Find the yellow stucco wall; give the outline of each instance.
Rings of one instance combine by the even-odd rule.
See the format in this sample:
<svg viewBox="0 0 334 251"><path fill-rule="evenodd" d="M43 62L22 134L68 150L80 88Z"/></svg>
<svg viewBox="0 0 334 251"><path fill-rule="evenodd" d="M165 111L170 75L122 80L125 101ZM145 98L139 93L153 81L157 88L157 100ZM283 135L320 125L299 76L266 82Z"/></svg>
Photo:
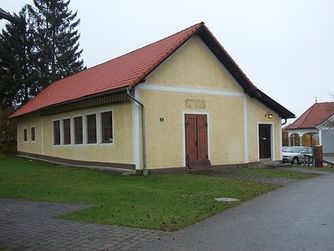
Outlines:
<svg viewBox="0 0 334 251"><path fill-rule="evenodd" d="M78 160L108 162L114 163L133 164L132 145L132 103L123 103L121 104L116 104L87 109L80 110L69 112L48 116L29 118L24 117L24 118L18 120L18 151L33 153L56 157ZM53 121L58 119L73 118L79 116L83 116L83 124L85 124L85 115L97 113L97 144L86 144L84 135L84 144L80 145L73 144L74 136L72 132L72 145L53 145ZM111 109L113 113L113 143L109 144L101 143L100 137L100 112L110 111ZM29 139L27 143L23 143L23 128L31 124L36 124L36 135L38 135L35 143L31 143ZM44 139L43 146L42 145L42 138Z"/></svg>
<svg viewBox="0 0 334 251"><path fill-rule="evenodd" d="M258 123L272 123L275 161L280 158L280 119L277 114L253 98L246 96L240 86L198 37L194 37L187 42L145 79L145 83L136 86L136 97L145 105L145 123L147 168L156 168L181 167L185 166L185 151L184 114L207 114L208 122L208 133L209 157L213 165L242 163L247 162L259 161L258 128ZM25 117L18 120L18 150L51 156L80 160L109 162L130 164L141 163L137 168L141 168L142 161L140 108L130 103L124 103L41 117ZM54 120L110 110L112 108L114 119L114 143L112 144L79 145L53 146L52 141L52 121ZM32 126L32 124L36 126L36 143L23 143L23 128ZM275 116L270 120L264 116L268 111ZM42 131L45 143L41 144ZM190 106L187 100L195 101ZM137 135L132 134L135 128ZM159 118L165 119L162 123ZM195 102L200 102L199 107Z"/></svg>
<svg viewBox="0 0 334 251"><path fill-rule="evenodd" d="M170 86L185 87L199 87L222 88L226 91L233 92L243 92L243 89L235 81L224 67L207 47L199 37L195 36L187 42L161 65L146 79L146 83L153 83L164 84Z"/></svg>
<svg viewBox="0 0 334 251"><path fill-rule="evenodd" d="M273 132L272 139L273 140L272 145L273 147L272 152L272 156L273 160L281 160L281 141L280 137L281 129L281 120L279 116L274 112L255 99L248 98L247 97L248 109L248 144L249 160L250 162L259 161L259 157L258 134L258 123L267 124L271 124ZM273 114L273 118L271 120L264 115L269 112Z"/></svg>
<svg viewBox="0 0 334 251"><path fill-rule="evenodd" d="M209 157L213 165L235 163L244 163L243 126L243 97L214 97L207 95L203 95L163 92L144 90L140 90L140 100L145 104L147 156L147 164L148 168L157 168L180 167L185 166L185 155L184 114L207 114L208 124L208 133ZM198 99L205 103L206 109L191 108L186 107L186 99ZM165 120L160 122L160 117Z"/></svg>
<svg viewBox="0 0 334 251"><path fill-rule="evenodd" d="M18 151L27 152L36 154L40 154L42 150L42 134L41 136L42 127L41 120L39 116L33 115L28 115L30 116L26 116L22 119L19 119L17 123L17 143ZM35 126L35 141L31 141L31 128ZM24 128L27 128L28 135L26 143L24 140Z"/></svg>
<svg viewBox="0 0 334 251"><path fill-rule="evenodd" d="M277 161L280 157L280 118L271 110L256 100L246 96L240 86L206 46L199 37L193 37L166 61L161 65L146 79L145 84L139 85L138 96L145 106L147 153L147 168L156 168L177 167L185 165L184 118L185 113L193 113L208 114L208 131L209 157L213 165L243 163L247 160L250 162L259 161L258 130L258 123L271 123L273 130L273 146L274 152L273 159ZM185 104L187 99L197 100L206 104L205 109L189 109ZM267 119L264 115L268 112L274 114L274 119ZM200 93L199 88L205 92L213 92L206 95ZM246 139L245 130L248 143L245 147ZM164 122L160 122L160 118L164 118ZM248 118L244 123L244 116ZM245 157L245 148L248 152ZM186 93L188 88L190 93Z"/></svg>

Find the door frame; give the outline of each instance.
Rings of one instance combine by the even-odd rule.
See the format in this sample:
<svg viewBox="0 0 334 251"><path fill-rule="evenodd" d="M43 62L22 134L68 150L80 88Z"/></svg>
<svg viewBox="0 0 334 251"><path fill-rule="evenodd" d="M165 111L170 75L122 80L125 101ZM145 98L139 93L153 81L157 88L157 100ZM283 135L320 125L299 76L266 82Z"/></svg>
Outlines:
<svg viewBox="0 0 334 251"><path fill-rule="evenodd" d="M182 137L183 147L183 166L186 167L186 150L185 131L185 116L186 114L201 115L206 115L207 117L207 131L208 149L208 159L210 160L211 155L210 152L210 117L208 112L187 111L186 111L183 111L182 114L182 124L183 130L182 128L182 133L183 139Z"/></svg>
<svg viewBox="0 0 334 251"><path fill-rule="evenodd" d="M257 124L257 128L256 132L257 136L257 157L258 161L262 160L260 158L259 138L259 128L260 124L264 124L271 125L270 129L271 145L271 159L272 161L275 160L275 142L274 135L275 137L274 130L275 132L274 123L272 122L264 122L258 121Z"/></svg>

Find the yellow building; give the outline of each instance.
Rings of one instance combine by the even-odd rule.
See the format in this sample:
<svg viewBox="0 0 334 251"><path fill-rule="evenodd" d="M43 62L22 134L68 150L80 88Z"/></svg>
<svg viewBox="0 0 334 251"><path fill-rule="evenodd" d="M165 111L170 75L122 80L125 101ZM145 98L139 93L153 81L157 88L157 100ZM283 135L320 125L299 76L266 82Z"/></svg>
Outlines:
<svg viewBox="0 0 334 251"><path fill-rule="evenodd" d="M122 56L83 71L53 83L11 116L17 120L18 154L77 165L107 166L116 168L135 169L194 168L220 165L241 164L266 160L281 160L281 120L294 117L292 113L262 92L250 81L202 22L173 35Z"/></svg>

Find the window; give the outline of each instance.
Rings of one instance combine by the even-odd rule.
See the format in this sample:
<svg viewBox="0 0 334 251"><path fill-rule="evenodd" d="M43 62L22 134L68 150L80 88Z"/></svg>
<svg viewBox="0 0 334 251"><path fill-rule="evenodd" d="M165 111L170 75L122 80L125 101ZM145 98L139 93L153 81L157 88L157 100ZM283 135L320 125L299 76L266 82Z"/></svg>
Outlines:
<svg viewBox="0 0 334 251"><path fill-rule="evenodd" d="M74 130L75 140L75 144L82 144L83 142L83 130L82 117L75 117L74 120Z"/></svg>
<svg viewBox="0 0 334 251"><path fill-rule="evenodd" d="M89 144L93 143L97 143L96 126L96 114L91 114L93 115L87 115L87 143Z"/></svg>
<svg viewBox="0 0 334 251"><path fill-rule="evenodd" d="M60 145L60 121L58 120L56 121L54 121L53 124L53 131L54 145Z"/></svg>
<svg viewBox="0 0 334 251"><path fill-rule="evenodd" d="M31 127L31 141L35 141L36 137L35 139L35 127Z"/></svg>
<svg viewBox="0 0 334 251"><path fill-rule="evenodd" d="M71 144L71 130L70 119L64 119L63 122L63 143L66 144Z"/></svg>
<svg viewBox="0 0 334 251"><path fill-rule="evenodd" d="M23 132L24 136L24 141L27 142L28 138L28 129L26 128L25 127Z"/></svg>
<svg viewBox="0 0 334 251"><path fill-rule="evenodd" d="M112 125L112 111L108 112L101 113L101 123L102 143L111 143L113 142Z"/></svg>

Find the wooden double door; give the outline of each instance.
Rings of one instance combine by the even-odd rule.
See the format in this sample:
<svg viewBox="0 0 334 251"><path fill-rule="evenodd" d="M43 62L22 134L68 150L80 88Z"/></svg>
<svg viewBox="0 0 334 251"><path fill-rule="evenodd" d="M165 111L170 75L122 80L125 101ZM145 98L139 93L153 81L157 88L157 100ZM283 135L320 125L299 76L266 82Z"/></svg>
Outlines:
<svg viewBox="0 0 334 251"><path fill-rule="evenodd" d="M186 166L189 168L197 168L206 167L210 166L210 161L208 157L208 132L207 115L199 114L185 114L185 137L186 159Z"/></svg>

